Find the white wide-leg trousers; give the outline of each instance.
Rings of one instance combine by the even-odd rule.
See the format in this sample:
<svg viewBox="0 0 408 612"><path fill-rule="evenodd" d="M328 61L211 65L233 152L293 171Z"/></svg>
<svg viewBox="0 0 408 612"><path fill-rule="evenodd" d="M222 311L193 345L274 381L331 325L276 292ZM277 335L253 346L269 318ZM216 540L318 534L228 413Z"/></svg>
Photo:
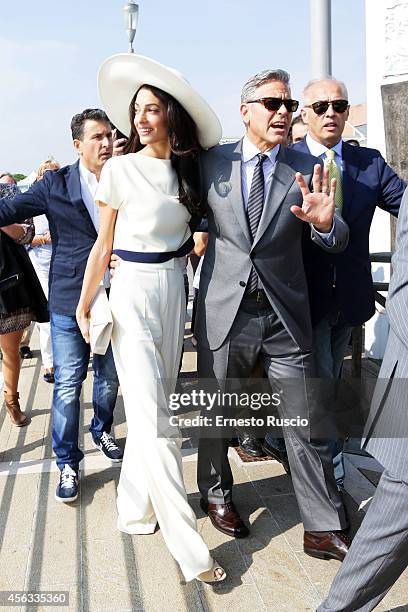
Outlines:
<svg viewBox="0 0 408 612"><path fill-rule="evenodd" d="M158 522L168 548L178 563L187 582L212 567L212 560L207 547L197 530L195 514L188 503L183 479L180 446L180 440L157 437L157 413L168 413L168 395L174 391L182 348L185 314L185 303L183 274L177 259L163 264L143 264L121 261L112 284L110 300L114 323L112 342L114 357L125 406L128 433L117 496L118 518L118 529L131 534L144 534L153 533Z"/></svg>

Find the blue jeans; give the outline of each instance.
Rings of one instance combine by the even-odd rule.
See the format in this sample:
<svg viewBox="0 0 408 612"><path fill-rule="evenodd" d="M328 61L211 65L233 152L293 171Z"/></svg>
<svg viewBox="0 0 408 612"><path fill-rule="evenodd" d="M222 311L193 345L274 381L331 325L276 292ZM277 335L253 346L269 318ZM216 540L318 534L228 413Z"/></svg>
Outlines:
<svg viewBox="0 0 408 612"><path fill-rule="evenodd" d="M316 375L318 378L333 379L339 379L341 375L342 366L353 327L341 321L340 313L335 313L331 313L321 320L313 329L313 355ZM343 451L344 440L331 440L333 464L336 482L339 489L343 489L345 475Z"/></svg>
<svg viewBox="0 0 408 612"><path fill-rule="evenodd" d="M53 426L52 431L53 449L56 455L58 468L62 469L65 464L69 465L76 470L84 455L78 446L81 384L86 379L90 355L90 346L84 341L74 316L63 315L50 312L51 333L55 374L55 382L52 409ZM99 438L104 431L110 432L113 421L113 414L119 385L110 345L105 355L93 355L92 363L94 376L93 391L93 403L94 413L90 427L90 431L94 438Z"/></svg>

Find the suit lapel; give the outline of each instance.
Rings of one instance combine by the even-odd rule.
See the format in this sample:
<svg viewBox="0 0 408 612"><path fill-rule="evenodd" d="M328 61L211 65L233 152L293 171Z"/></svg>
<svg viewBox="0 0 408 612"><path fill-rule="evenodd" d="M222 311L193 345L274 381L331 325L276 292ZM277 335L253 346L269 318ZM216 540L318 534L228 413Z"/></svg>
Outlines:
<svg viewBox="0 0 408 612"><path fill-rule="evenodd" d="M228 199L231 204L244 235L249 243L251 243L251 239L242 193L242 178L241 174L242 170L242 140L240 140L235 148L233 149L231 157L227 158L229 163L231 164L231 184L232 188Z"/></svg>
<svg viewBox="0 0 408 612"><path fill-rule="evenodd" d="M305 136L302 140L294 145L291 145L290 144L289 149L293 147L295 150L300 151L306 154L311 155L311 154L306 142L306 138Z"/></svg>
<svg viewBox="0 0 408 612"><path fill-rule="evenodd" d="M252 248L259 242L281 205L295 178L295 172L286 162L286 154L284 146L280 146L280 149L276 161L269 190L267 194L257 232L253 243Z"/></svg>
<svg viewBox="0 0 408 612"><path fill-rule="evenodd" d="M357 152L353 146L343 143L342 149L343 171L342 179L343 195L343 216L345 216L351 212L351 202L352 202L354 186L359 172L359 168Z"/></svg>
<svg viewBox="0 0 408 612"><path fill-rule="evenodd" d="M87 224L94 235L97 236L97 234L91 218L85 205L82 198L81 189L79 167L79 161L71 166L68 174L67 172L66 181L68 193L72 204L77 210Z"/></svg>

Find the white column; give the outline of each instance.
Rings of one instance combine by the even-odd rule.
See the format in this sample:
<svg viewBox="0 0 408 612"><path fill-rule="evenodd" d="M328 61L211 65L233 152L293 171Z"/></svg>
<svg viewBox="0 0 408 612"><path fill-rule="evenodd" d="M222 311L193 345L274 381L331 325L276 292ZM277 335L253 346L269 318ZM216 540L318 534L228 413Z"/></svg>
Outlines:
<svg viewBox="0 0 408 612"><path fill-rule="evenodd" d="M381 86L383 82L384 73L385 43L385 28L386 4L385 0L366 0L366 9L365 13L366 23L366 77L367 99L367 146L378 149L385 157L385 141L383 111L381 95Z"/></svg>
<svg viewBox="0 0 408 612"><path fill-rule="evenodd" d="M408 0L366 0L366 51L367 83L367 146L378 149L386 157L384 123L381 90L383 84L408 79ZM365 343L366 355L376 358L383 358L388 334L388 322L384 309L376 303L377 314L365 325ZM370 233L370 252L389 251L391 247L389 213L376 209ZM387 282L390 277L390 266L386 264L372 264L373 280Z"/></svg>

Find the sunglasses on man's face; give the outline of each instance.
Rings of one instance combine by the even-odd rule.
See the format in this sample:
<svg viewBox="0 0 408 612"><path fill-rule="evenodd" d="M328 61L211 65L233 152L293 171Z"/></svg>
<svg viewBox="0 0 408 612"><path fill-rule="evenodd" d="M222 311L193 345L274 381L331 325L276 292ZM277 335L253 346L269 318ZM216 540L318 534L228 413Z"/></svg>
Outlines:
<svg viewBox="0 0 408 612"><path fill-rule="evenodd" d="M256 100L247 101L247 103L259 103L263 105L268 111L276 111L280 109L283 104L288 112L294 112L298 109L299 103L298 101L291 99L285 99L274 97L264 97Z"/></svg>
<svg viewBox="0 0 408 612"><path fill-rule="evenodd" d="M323 115L328 109L331 104L333 110L337 113L344 113L348 109L349 105L348 100L336 100L332 101L317 101L310 105L305 105L306 108L312 108L316 115Z"/></svg>

